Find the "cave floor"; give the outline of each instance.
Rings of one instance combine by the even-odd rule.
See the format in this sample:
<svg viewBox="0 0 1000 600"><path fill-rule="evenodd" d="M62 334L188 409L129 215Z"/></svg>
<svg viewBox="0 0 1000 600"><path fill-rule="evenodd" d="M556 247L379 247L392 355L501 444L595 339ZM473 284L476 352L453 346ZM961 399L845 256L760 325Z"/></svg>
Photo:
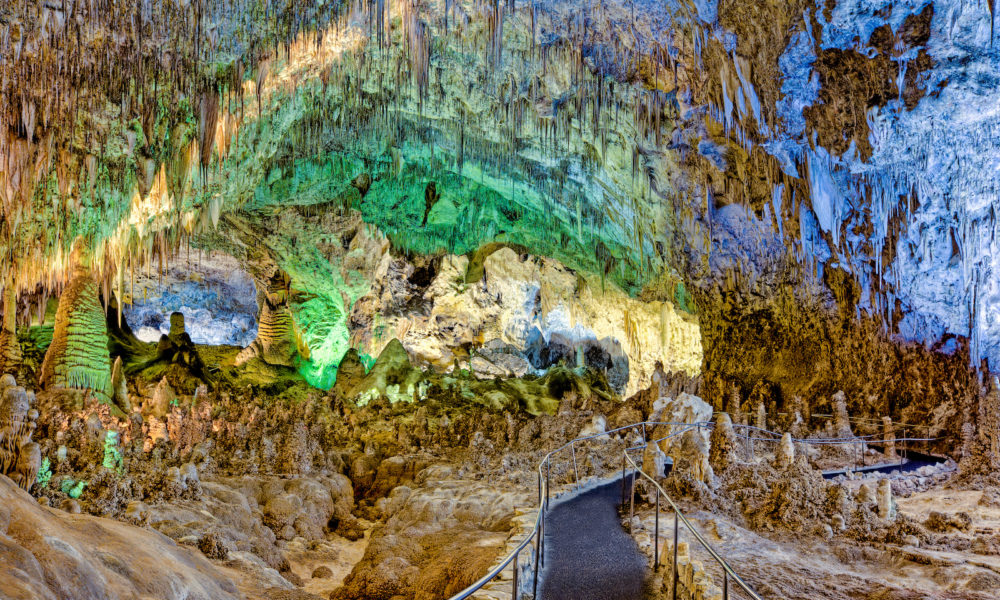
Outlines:
<svg viewBox="0 0 1000 600"><path fill-rule="evenodd" d="M1000 594L1000 555L975 553L976 540L988 539L1000 530L1000 507L982 505L983 490L955 489L939 486L898 500L898 513L924 523L933 511L949 516L965 513L971 516L971 525L966 531L950 530L929 545L860 542L843 535L828 539L815 533L793 533L785 531L751 531L725 515L694 510L685 514L713 546L762 597L774 600L922 599L993 600ZM644 551L650 554L653 514L646 506L639 512L640 522L638 538ZM702 562L715 581L721 581L721 571L707 554L691 542L693 556ZM661 514L660 532L661 540L667 539L672 521ZM742 598L733 586L729 597Z"/></svg>

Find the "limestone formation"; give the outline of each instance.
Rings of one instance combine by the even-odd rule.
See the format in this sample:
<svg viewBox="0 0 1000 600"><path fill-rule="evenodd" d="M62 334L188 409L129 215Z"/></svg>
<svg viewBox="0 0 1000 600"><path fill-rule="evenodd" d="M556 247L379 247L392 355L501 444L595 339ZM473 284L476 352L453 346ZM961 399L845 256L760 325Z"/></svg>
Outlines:
<svg viewBox="0 0 1000 600"><path fill-rule="evenodd" d="M742 415L740 394L738 386L734 384L730 387L730 392L727 398L727 403L726 410L734 423L743 423L743 415Z"/></svg>
<svg viewBox="0 0 1000 600"><path fill-rule="evenodd" d="M703 434L695 429L687 431L679 437L680 442L672 445L670 456L673 461L673 469L670 473L689 477L694 481L714 486L714 472L709 460L710 445Z"/></svg>
<svg viewBox="0 0 1000 600"><path fill-rule="evenodd" d="M775 457L775 467L779 469L786 469L792 466L795 460L795 450L791 434L786 432L782 437L777 447Z"/></svg>
<svg viewBox="0 0 1000 600"><path fill-rule="evenodd" d="M890 520L896 517L896 503L893 497L891 484L889 479L881 479L878 484L877 497L878 515L884 520Z"/></svg>
<svg viewBox="0 0 1000 600"><path fill-rule="evenodd" d="M176 394L164 376L157 385L155 389L152 398L145 404L143 412L158 418L164 418L170 411L171 407L177 400Z"/></svg>
<svg viewBox="0 0 1000 600"><path fill-rule="evenodd" d="M734 460L738 442L728 413L720 413L717 417L711 436L710 442L709 463L716 472L723 472Z"/></svg>
<svg viewBox="0 0 1000 600"><path fill-rule="evenodd" d="M39 446L31 439L36 427L38 412L33 406L35 401L34 394L16 385L10 375L4 375L0 382L0 473L9 476L22 489L29 490L35 481L41 462Z"/></svg>
<svg viewBox="0 0 1000 600"><path fill-rule="evenodd" d="M767 429L767 423L766 408L763 402L759 402L757 406L755 421L755 426L760 429Z"/></svg>
<svg viewBox="0 0 1000 600"><path fill-rule="evenodd" d="M666 456L657 444L648 444L644 450L642 460L642 468L645 473L651 477L658 480L664 476L667 462Z"/></svg>
<svg viewBox="0 0 1000 600"><path fill-rule="evenodd" d="M790 432L793 437L800 438L805 437L808 432L801 414L797 409L793 414Z"/></svg>
<svg viewBox="0 0 1000 600"><path fill-rule="evenodd" d="M121 356L115 358L115 361L113 365L111 381L114 404L125 413L131 412L131 404L129 399L127 386Z"/></svg>
<svg viewBox="0 0 1000 600"><path fill-rule="evenodd" d="M892 420L889 416L882 417L884 449L884 456L887 461L894 461L898 460L895 443L896 439L895 433Z"/></svg>
<svg viewBox="0 0 1000 600"><path fill-rule="evenodd" d="M157 345L157 355L155 361L184 365L195 377L204 378L204 364L190 336L186 331L184 314L180 312L173 312L170 316L170 324L168 334L161 335Z"/></svg>
<svg viewBox="0 0 1000 600"><path fill-rule="evenodd" d="M985 467L989 471L995 471L1000 470L1000 378L993 376L990 380L990 385L987 393L981 398L980 402L978 419L979 423L979 438L980 444L977 458L982 459L983 463L980 467Z"/></svg>
<svg viewBox="0 0 1000 600"><path fill-rule="evenodd" d="M3 290L3 310L2 327L0 327L0 372L10 372L16 370L20 365L22 358L21 348L16 335L17 299L16 291L12 283L8 281Z"/></svg>
<svg viewBox="0 0 1000 600"><path fill-rule="evenodd" d="M853 437L847 406L846 396L843 391L839 391L833 395L832 400L834 411L834 427L837 437L844 438Z"/></svg>
<svg viewBox="0 0 1000 600"><path fill-rule="evenodd" d="M868 504L875 501L875 492L870 484L864 483L859 487L856 498L858 504Z"/></svg>
<svg viewBox="0 0 1000 600"><path fill-rule="evenodd" d="M82 239L78 239L74 244L74 272L69 284L60 297L56 315L52 341L45 355L41 371L40 384L47 389L90 390L100 401L109 402L112 396L111 381L111 364L108 348L108 334L105 316L98 297L98 287L90 274L88 262L85 257Z"/></svg>
<svg viewBox="0 0 1000 600"><path fill-rule="evenodd" d="M300 342L294 317L288 305L288 277L280 273L269 279L266 285L259 291L260 309L258 320L258 333L256 339L237 356L236 365L242 365L255 358L271 365L293 367L299 354Z"/></svg>

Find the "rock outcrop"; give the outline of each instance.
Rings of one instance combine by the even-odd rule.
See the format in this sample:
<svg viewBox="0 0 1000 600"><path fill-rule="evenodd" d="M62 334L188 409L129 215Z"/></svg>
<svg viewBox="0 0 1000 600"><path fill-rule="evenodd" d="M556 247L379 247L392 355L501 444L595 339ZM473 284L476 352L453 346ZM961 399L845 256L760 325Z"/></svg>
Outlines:
<svg viewBox="0 0 1000 600"><path fill-rule="evenodd" d="M38 410L34 407L35 401L34 394L16 385L12 376L4 374L0 379L0 475L8 475L19 487L29 491L34 484L41 464L39 445L31 439L37 425Z"/></svg>
<svg viewBox="0 0 1000 600"><path fill-rule="evenodd" d="M233 583L222 573L194 550L181 547L157 532L108 519L68 513L39 505L35 500L5 477L0 476L0 596L13 599L52 600L71 598L78 600L105 600L109 598L156 598L164 600L235 600L241 597Z"/></svg>
<svg viewBox="0 0 1000 600"><path fill-rule="evenodd" d="M609 282L600 283L570 269L553 259L521 254L507 246L496 244L483 248L472 257L448 255L426 264L385 253L373 276L372 290L355 303L349 324L356 340L374 354L395 336L415 359L447 370L457 363L483 377L516 376L562 363L568 366L587 366L603 372L616 392L626 397L650 385L658 362L665 371L696 375L700 367L700 343L696 320L668 301L643 302L628 295ZM380 338L372 335L375 319L386 332Z"/></svg>

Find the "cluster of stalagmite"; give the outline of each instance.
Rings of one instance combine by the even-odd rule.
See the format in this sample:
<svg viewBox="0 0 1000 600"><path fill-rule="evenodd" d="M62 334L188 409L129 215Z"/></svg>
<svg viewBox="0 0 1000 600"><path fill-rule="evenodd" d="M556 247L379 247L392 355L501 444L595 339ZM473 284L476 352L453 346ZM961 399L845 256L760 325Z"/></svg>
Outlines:
<svg viewBox="0 0 1000 600"><path fill-rule="evenodd" d="M97 285L93 279L83 249L82 241L78 240L74 245L73 255L74 269L70 282L60 298L55 321L52 341L46 353L42 367L40 383L45 389L63 389L90 390L99 400L108 401L111 397L111 365L108 348L108 333L105 315L100 304Z"/></svg>
<svg viewBox="0 0 1000 600"><path fill-rule="evenodd" d="M8 374L0 377L0 474L6 475L22 488L28 491L35 482L41 462L39 445L31 440L39 413L33 406L35 399L34 394L17 385L14 377Z"/></svg>
<svg viewBox="0 0 1000 600"><path fill-rule="evenodd" d="M259 296L260 312L258 320L258 331L256 339L237 356L236 364L241 365L255 358L272 365L294 366L296 359L300 352L299 338L294 318L289 305L289 280L286 274L280 272L259 288Z"/></svg>

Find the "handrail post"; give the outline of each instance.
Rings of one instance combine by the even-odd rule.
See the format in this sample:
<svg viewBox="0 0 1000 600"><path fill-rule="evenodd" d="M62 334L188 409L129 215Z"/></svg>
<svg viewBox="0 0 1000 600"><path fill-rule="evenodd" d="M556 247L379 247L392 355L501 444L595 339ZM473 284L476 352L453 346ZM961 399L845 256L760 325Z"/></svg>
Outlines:
<svg viewBox="0 0 1000 600"><path fill-rule="evenodd" d="M908 458L908 444L904 444L903 448L904 458ZM908 431L905 427L904 430L904 442L908 437Z"/></svg>
<svg viewBox="0 0 1000 600"><path fill-rule="evenodd" d="M642 422L643 438L643 444L645 447L647 439L646 422L644 421Z"/></svg>
<svg viewBox="0 0 1000 600"><path fill-rule="evenodd" d="M542 515L540 520L539 535L539 562L542 568L544 568L545 525L545 515L543 509Z"/></svg>
<svg viewBox="0 0 1000 600"><path fill-rule="evenodd" d="M625 490L626 482L625 475L626 457L627 449L623 450L622 461L622 473L621 496L621 503L624 503L625 499Z"/></svg>
<svg viewBox="0 0 1000 600"><path fill-rule="evenodd" d="M659 487L656 487L655 519L654 538L654 571L658 570L659 564L658 537L659 539L659 516L660 498Z"/></svg>
<svg viewBox="0 0 1000 600"><path fill-rule="evenodd" d="M631 474L631 479L629 488L630 490L630 510L629 531L631 531L632 524L632 520L634 517L634 505L635 487L637 471Z"/></svg>
<svg viewBox="0 0 1000 600"><path fill-rule="evenodd" d="M512 580L513 578L512 589L512 600L517 600L518 596L518 552L515 552L514 559L512 565L513 571Z"/></svg>
<svg viewBox="0 0 1000 600"><path fill-rule="evenodd" d="M677 600L678 570L678 551L679 529L679 517L676 507L674 513L674 530L673 553L672 586L672 592L671 596L672 600Z"/></svg>
<svg viewBox="0 0 1000 600"><path fill-rule="evenodd" d="M575 449L575 441L571 442L571 446L573 457L573 461L574 471L577 487L579 484L579 475L577 465L577 461Z"/></svg>
<svg viewBox="0 0 1000 600"><path fill-rule="evenodd" d="M723 589L723 600L728 600L729 596L729 575L727 570L723 569L724 576Z"/></svg>
<svg viewBox="0 0 1000 600"><path fill-rule="evenodd" d="M535 556L535 562L533 578L533 589L532 593L533 597L537 597L537 587L540 564L540 545L541 531L539 527L536 531Z"/></svg>
<svg viewBox="0 0 1000 600"><path fill-rule="evenodd" d="M550 469L551 461L548 459L546 459L546 467L545 490L545 507L546 511L549 507L549 499L550 493L549 489L550 481Z"/></svg>

